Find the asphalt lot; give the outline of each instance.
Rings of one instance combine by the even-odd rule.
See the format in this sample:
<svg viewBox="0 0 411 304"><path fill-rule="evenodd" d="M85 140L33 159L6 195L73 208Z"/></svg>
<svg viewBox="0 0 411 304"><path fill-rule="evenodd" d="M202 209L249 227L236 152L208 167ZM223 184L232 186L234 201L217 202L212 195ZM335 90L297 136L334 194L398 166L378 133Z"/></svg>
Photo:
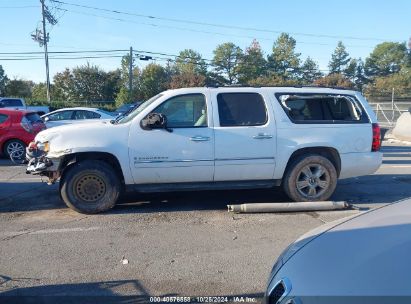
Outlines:
<svg viewBox="0 0 411 304"><path fill-rule="evenodd" d="M286 202L286 197L278 189L259 191L227 191L176 193L129 196L110 212L91 216L79 214L67 208L59 198L57 185L48 186L39 178L25 174L25 167L12 166L8 160L0 159L0 295L19 296L23 295L92 296L135 295L144 297L133 299L132 303L147 302L147 296L229 296L246 296L260 300L266 287L266 281L274 261L286 246L304 233L324 223L405 198L411 197L411 147L400 143L383 143L384 158L382 167L373 175L339 181L333 200L346 200L361 210L276 214L232 214L227 212L226 204L261 202ZM109 297L100 297L99 303L113 299ZM128 303L129 298L124 298L120 302ZM129 264L123 264L122 259L127 259Z"/></svg>

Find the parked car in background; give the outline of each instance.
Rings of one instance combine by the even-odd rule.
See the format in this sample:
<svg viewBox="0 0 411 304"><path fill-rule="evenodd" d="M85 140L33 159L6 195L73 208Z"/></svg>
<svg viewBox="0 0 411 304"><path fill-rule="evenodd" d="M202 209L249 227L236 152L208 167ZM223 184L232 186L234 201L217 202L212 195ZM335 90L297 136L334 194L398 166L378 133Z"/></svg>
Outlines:
<svg viewBox="0 0 411 304"><path fill-rule="evenodd" d="M20 98L18 98L0 97L0 108L7 108L21 110L26 110L35 112L40 115L43 115L50 112L50 108L47 106L26 106L24 99Z"/></svg>
<svg viewBox="0 0 411 304"><path fill-rule="evenodd" d="M48 128L64 125L82 122L86 122L92 120L107 120L109 121L115 118L115 114L107 111L96 108L80 107L75 107L73 108L66 108L57 110L49 113L45 115L41 116L47 127Z"/></svg>
<svg viewBox="0 0 411 304"><path fill-rule="evenodd" d="M382 163L380 131L375 114L359 92L326 88L302 88L280 87L269 88L239 87L222 87L218 88L190 88L165 91L153 97L131 112L110 123L97 123L68 127L62 126L55 130L47 130L37 135L33 148L39 156L28 167L26 172L48 176L52 184L61 176L60 191L63 199L70 208L85 213L96 213L114 207L121 190L128 187L143 192L190 190L270 188L281 185L292 201L310 201L327 200L334 193L338 178L347 178L374 173Z"/></svg>
<svg viewBox="0 0 411 304"><path fill-rule="evenodd" d="M411 263L409 263L409 255L411 251L411 199L406 199L365 213L326 224L302 236L282 253L275 263L270 276L266 296L266 304L287 304L330 303L359 304L368 303L372 304L385 303L410 303L411 295Z"/></svg>
<svg viewBox="0 0 411 304"><path fill-rule="evenodd" d="M9 158L12 153L14 159L23 159L25 155L25 147L35 138L36 134L47 128L37 113L23 110L0 109L0 151Z"/></svg>
<svg viewBox="0 0 411 304"><path fill-rule="evenodd" d="M144 102L142 101L138 101L134 103L124 104L119 107L119 108L114 111L114 114L118 116L130 111L139 106Z"/></svg>

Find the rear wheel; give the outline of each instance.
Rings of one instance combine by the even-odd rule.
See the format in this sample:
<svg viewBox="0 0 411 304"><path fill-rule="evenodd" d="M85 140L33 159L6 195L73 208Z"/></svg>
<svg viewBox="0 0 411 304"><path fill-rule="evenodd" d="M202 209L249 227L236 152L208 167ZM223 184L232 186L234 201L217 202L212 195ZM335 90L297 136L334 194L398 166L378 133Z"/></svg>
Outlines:
<svg viewBox="0 0 411 304"><path fill-rule="evenodd" d="M13 139L6 142L3 149L3 153L4 153L6 157L11 158L15 160L20 160L24 159L25 155L25 151L26 145L21 141L17 139Z"/></svg>
<svg viewBox="0 0 411 304"><path fill-rule="evenodd" d="M335 190L337 182L337 173L335 168L331 161L320 155L306 155L298 158L293 161L288 170L283 181L283 189L292 201L321 201L329 199Z"/></svg>
<svg viewBox="0 0 411 304"><path fill-rule="evenodd" d="M91 214L102 212L113 208L120 194L121 185L120 180L112 167L103 161L85 160L69 167L64 175L64 179L60 181L60 193L63 200L67 206L80 213Z"/></svg>

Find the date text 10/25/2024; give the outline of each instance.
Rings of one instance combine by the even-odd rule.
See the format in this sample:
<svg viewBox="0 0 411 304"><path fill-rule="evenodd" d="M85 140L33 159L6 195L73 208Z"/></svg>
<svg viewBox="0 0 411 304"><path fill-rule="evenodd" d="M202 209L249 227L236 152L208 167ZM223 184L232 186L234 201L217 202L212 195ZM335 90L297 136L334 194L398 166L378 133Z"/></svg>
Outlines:
<svg viewBox="0 0 411 304"><path fill-rule="evenodd" d="M239 296L198 296L194 297L184 296L162 296L160 297L150 297L150 302L153 303L257 303L257 297Z"/></svg>

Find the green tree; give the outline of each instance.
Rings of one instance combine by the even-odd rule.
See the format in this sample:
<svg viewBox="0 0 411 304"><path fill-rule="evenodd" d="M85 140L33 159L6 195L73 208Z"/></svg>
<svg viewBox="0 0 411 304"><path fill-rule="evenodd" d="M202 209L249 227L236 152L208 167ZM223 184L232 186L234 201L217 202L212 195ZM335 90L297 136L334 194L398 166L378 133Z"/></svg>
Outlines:
<svg viewBox="0 0 411 304"><path fill-rule="evenodd" d="M54 86L54 90L53 99L60 101L76 101L77 97L74 86L74 77L70 69L66 68L63 72L56 73L54 77L53 78Z"/></svg>
<svg viewBox="0 0 411 304"><path fill-rule="evenodd" d="M354 83L353 83L347 78L342 74L338 73L333 73L318 79L313 83L319 86L332 87L333 87L354 88Z"/></svg>
<svg viewBox="0 0 411 304"><path fill-rule="evenodd" d="M181 51L177 57L176 56L175 67L176 73L181 74L187 73L190 74L196 74L205 76L207 72L207 65L201 55L197 52L191 49L186 49Z"/></svg>
<svg viewBox="0 0 411 304"><path fill-rule="evenodd" d="M37 101L47 101L47 93L46 84L44 83L37 83L35 84L34 84L32 92L32 100Z"/></svg>
<svg viewBox="0 0 411 304"><path fill-rule="evenodd" d="M352 81L354 82L355 79L358 62L357 59L352 58L346 67L343 72L344 75Z"/></svg>
<svg viewBox="0 0 411 304"><path fill-rule="evenodd" d="M257 40L254 39L251 44L240 57L238 67L237 69L238 73L238 79L240 83L247 84L251 80L255 79L262 76L266 73L266 69L267 63L264 57L264 55L260 45Z"/></svg>
<svg viewBox="0 0 411 304"><path fill-rule="evenodd" d="M222 84L233 84L237 82L238 78L238 73L237 69L242 52L241 48L230 42L218 45L214 52L214 56L212 62L214 66L214 70L217 77L213 78L217 81L222 81L221 85Z"/></svg>
<svg viewBox="0 0 411 304"><path fill-rule="evenodd" d="M104 76L104 72L94 65L87 64L82 66L77 67L72 70L73 78L74 88L78 101L103 101L105 98L103 94L105 81Z"/></svg>
<svg viewBox="0 0 411 304"><path fill-rule="evenodd" d="M151 63L145 67L142 72L141 77L141 94L142 98L146 100L159 93L167 89L169 82L169 78L166 72L165 68L160 65L153 63Z"/></svg>
<svg viewBox="0 0 411 304"><path fill-rule="evenodd" d="M328 65L330 70L329 74L338 73L342 73L347 67L347 66L351 59L342 41L339 41L338 44L331 57L331 60Z"/></svg>
<svg viewBox="0 0 411 304"><path fill-rule="evenodd" d="M53 91L54 95L53 99L67 101L109 101L114 100L115 96L120 89L121 81L121 72L118 70L107 72L101 70L98 66L87 64L73 69L74 70L67 69L61 73L57 73L54 77L54 87Z"/></svg>
<svg viewBox="0 0 411 304"><path fill-rule="evenodd" d="M267 75L256 78L249 81L249 85L254 86L294 86L299 84L298 80L296 79L285 79L281 76L276 74L270 74L272 75Z"/></svg>
<svg viewBox="0 0 411 304"><path fill-rule="evenodd" d="M386 95L391 93L393 88L396 95L407 95L411 90L411 67L403 67L398 73L392 74L388 76L382 77L377 77L374 79L374 83L367 87L367 94L376 96L381 95Z"/></svg>
<svg viewBox="0 0 411 304"><path fill-rule="evenodd" d="M368 80L366 76L365 75L364 63L362 59L360 57L357 61L357 64L355 73L355 77L354 81L356 89L360 91L363 91L364 87L368 82Z"/></svg>
<svg viewBox="0 0 411 304"><path fill-rule="evenodd" d="M378 77L382 77L397 73L400 71L401 67L409 64L409 57L407 48L405 43L385 42L384 43L378 44L368 58L366 58L365 65L365 71L367 76L371 78Z"/></svg>
<svg viewBox="0 0 411 304"><path fill-rule="evenodd" d="M206 77L203 75L197 73L189 72L185 72L187 73L177 74L172 76L171 80L169 85L170 89L174 89L188 87L201 87L206 85Z"/></svg>
<svg viewBox="0 0 411 304"><path fill-rule="evenodd" d="M272 52L268 57L268 69L269 73L278 75L286 80L291 79L297 79L299 70L300 62L300 53L296 53L295 49L296 47L296 40L287 33L282 33L274 43L273 45Z"/></svg>
<svg viewBox="0 0 411 304"><path fill-rule="evenodd" d="M5 87L5 93L7 96L14 97L19 97L26 98L31 97L32 93L32 90L34 86L34 82L32 81L25 80L21 79L14 79L8 81Z"/></svg>
<svg viewBox="0 0 411 304"><path fill-rule="evenodd" d="M0 67L0 96L5 96L5 89L8 79L2 66L1 64Z"/></svg>
<svg viewBox="0 0 411 304"><path fill-rule="evenodd" d="M300 80L302 84L306 84L307 85L311 84L316 80L322 77L322 73L319 69L318 65L311 57L307 57L307 58L302 65L300 69Z"/></svg>
<svg viewBox="0 0 411 304"><path fill-rule="evenodd" d="M115 103L117 108L123 105L124 104L130 103L130 95L129 91L125 86L121 86L120 89L115 98Z"/></svg>

